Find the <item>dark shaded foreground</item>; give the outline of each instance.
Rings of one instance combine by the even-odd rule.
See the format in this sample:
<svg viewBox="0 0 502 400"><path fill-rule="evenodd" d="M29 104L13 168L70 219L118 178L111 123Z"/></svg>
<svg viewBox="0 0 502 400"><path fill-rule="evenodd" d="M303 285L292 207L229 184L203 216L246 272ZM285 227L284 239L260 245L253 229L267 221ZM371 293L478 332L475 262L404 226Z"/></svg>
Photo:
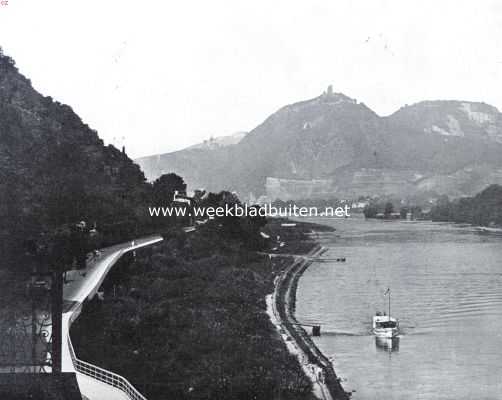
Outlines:
<svg viewBox="0 0 502 400"><path fill-rule="evenodd" d="M133 261L126 259L111 272L103 286L104 301L95 300L84 308L84 312L72 328L72 338L79 358L111 370L125 377L150 400L170 398L183 399L313 399L312 386L295 357L290 355L266 313L265 296L273 291L273 280L292 264L289 258L273 259L249 249L244 241L233 235L221 230L221 224L208 224L189 234L178 232L170 234L163 243L150 250L142 250ZM315 244L305 235L311 228L299 226L293 230L281 228L280 223L272 221L264 230L271 234L280 231L290 253L300 248L310 250Z"/></svg>

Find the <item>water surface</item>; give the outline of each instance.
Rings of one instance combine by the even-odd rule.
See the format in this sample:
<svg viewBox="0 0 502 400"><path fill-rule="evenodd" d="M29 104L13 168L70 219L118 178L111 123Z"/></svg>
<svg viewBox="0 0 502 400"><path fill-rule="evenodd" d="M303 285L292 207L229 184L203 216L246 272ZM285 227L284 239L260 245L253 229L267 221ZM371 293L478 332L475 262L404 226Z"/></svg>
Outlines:
<svg viewBox="0 0 502 400"><path fill-rule="evenodd" d="M333 357L335 368L346 390L355 390L353 399L502 399L502 236L480 233L469 227L429 222L369 221L360 218L334 219L315 219L315 221L333 226L338 230L333 234L320 234L319 239L330 250L322 256L328 259L345 255L347 262L314 263L301 278L298 287L296 314L300 322L322 321L322 336L314 340L327 357ZM389 286L392 291L391 314L400 320L402 333L398 339L378 341L371 334L371 321L374 311L387 309L386 297L382 295Z"/></svg>

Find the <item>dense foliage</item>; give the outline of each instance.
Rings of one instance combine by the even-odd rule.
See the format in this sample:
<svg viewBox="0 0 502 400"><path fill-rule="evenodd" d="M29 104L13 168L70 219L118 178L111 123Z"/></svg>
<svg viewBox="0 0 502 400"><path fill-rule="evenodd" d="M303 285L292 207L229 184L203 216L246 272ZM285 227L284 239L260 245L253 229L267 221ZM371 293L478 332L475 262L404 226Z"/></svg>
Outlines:
<svg viewBox="0 0 502 400"><path fill-rule="evenodd" d="M491 185L484 190L473 197L465 197L451 201L445 196L439 199L438 203L431 211L431 219L438 221L448 221L462 223L467 223L475 225L483 226L502 227L502 186L498 185Z"/></svg>
<svg viewBox="0 0 502 400"><path fill-rule="evenodd" d="M34 259L29 257L26 242L31 249L42 234L46 238L56 235L55 231L83 220L98 229L106 243L119 241L136 233L149 223L144 207L148 202L150 188L138 166L127 157L126 153L110 145L106 146L93 130L83 123L70 107L43 96L33 89L29 80L19 73L12 59L0 53L0 240L3 259L0 273L22 277L29 273Z"/></svg>
<svg viewBox="0 0 502 400"><path fill-rule="evenodd" d="M0 248L2 255L0 277L16 280L22 285L33 270L57 267L62 270L81 266L86 252L96 247L109 245L142 235L164 230L168 226L186 222L159 218L152 219L148 213L148 205L170 205L175 191L185 192L186 185L181 177L167 173L152 184L147 183L143 173L127 155L124 148L120 150L111 145L105 146L95 131L82 122L70 107L40 94L32 87L31 82L18 71L13 60L2 53L0 48ZM93 232L92 238L75 240L75 225L86 221L86 232Z"/></svg>
<svg viewBox="0 0 502 400"><path fill-rule="evenodd" d="M143 250L129 267L124 264L114 267L116 271L106 279L104 302L96 301L87 307L72 329L72 336L80 357L124 375L150 399L311 399L311 385L295 358L289 354L265 312L265 296L273 290L273 278L285 267L287 260L272 259L249 250L250 241L238 236L228 235L228 226L216 220L203 225L195 232L189 234L175 233L152 251Z"/></svg>

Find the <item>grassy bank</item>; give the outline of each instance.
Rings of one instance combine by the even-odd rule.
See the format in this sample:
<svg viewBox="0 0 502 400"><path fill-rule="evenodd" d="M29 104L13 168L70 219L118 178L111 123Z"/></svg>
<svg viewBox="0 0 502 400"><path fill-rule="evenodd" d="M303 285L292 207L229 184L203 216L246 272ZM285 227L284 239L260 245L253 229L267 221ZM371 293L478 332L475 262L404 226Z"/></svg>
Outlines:
<svg viewBox="0 0 502 400"><path fill-rule="evenodd" d="M185 399L312 399L312 385L294 356L290 355L266 313L265 296L273 292L273 280L292 264L288 257L272 259L248 248L246 243L222 232L218 224L207 224L191 234L174 233L161 244L152 249L139 252L135 260L125 261L117 266L104 284L105 296L103 301L96 300L87 305L72 329L72 338L79 357L127 377L149 400L170 398ZM277 246L276 234L284 244L281 250L291 253L313 248L316 244L307 237L312 226L299 224L294 229L282 227L280 221L271 220L264 230L272 236L268 247Z"/></svg>

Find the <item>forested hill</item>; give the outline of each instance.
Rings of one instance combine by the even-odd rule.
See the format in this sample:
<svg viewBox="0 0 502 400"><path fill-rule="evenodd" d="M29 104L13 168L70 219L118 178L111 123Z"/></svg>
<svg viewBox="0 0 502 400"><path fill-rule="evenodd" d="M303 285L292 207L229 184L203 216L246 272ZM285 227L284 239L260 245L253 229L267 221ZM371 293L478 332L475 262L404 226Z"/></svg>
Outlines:
<svg viewBox="0 0 502 400"><path fill-rule="evenodd" d="M30 80L20 74L13 60L0 50L0 239L4 264L26 269L26 265L19 266L18 256L23 254L23 242L35 235L66 223L83 220L97 224L103 230L110 229L111 224L123 224L125 230L139 213L140 201L146 190L145 178L140 169L121 151L111 146L105 146L95 131L88 127L71 108L39 93L32 86Z"/></svg>
<svg viewBox="0 0 502 400"><path fill-rule="evenodd" d="M433 220L442 221L448 221L460 223L467 223L480 226L495 227L502 228L502 186L498 185L492 185L487 188L475 196L458 199L451 201L446 197L441 198L436 206L431 210L431 216Z"/></svg>

